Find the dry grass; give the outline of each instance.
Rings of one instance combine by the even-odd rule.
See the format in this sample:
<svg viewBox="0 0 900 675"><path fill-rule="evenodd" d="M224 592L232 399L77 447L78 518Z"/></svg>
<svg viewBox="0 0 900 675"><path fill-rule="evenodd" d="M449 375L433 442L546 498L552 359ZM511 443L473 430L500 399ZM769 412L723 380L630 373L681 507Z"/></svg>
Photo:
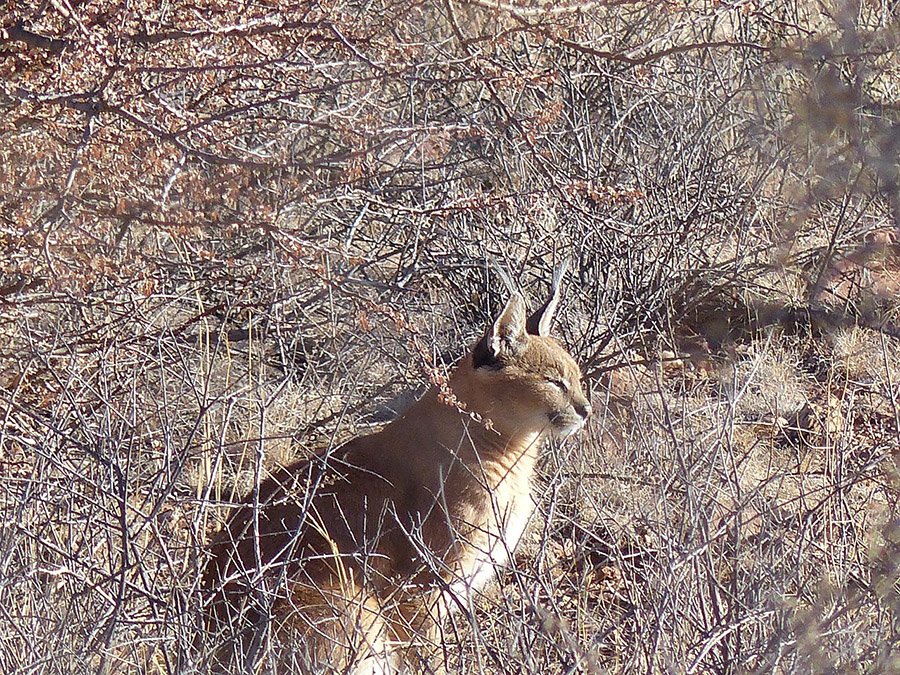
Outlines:
<svg viewBox="0 0 900 675"><path fill-rule="evenodd" d="M566 254L574 260L559 329L592 380L595 415L587 434L547 452L535 490L538 510L513 567L446 630L441 652L449 673L752 673L899 672L900 598L900 387L896 24L893 3L598 3L572 12L490 3L299 3L292 10L143 0L125 7L105 1L74 5L68 16L53 3L13 7L0 23L12 40L0 44L0 420L0 671L11 673L187 673L197 671L205 650L199 581L209 542L233 505L272 468L365 431L387 418L475 339L506 292L494 268L501 265L532 297L541 297L551 269Z"/></svg>

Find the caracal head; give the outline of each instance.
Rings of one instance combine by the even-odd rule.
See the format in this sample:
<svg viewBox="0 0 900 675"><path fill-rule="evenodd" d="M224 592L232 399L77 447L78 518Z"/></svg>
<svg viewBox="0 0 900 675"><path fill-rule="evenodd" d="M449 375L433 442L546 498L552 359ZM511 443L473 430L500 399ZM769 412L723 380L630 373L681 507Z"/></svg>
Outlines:
<svg viewBox="0 0 900 675"><path fill-rule="evenodd" d="M584 390L580 368L570 354L548 333L559 294L559 286L556 278L551 299L528 318L524 298L518 293L513 293L502 311L473 349L471 356L463 365L474 382L474 407L491 420L496 430L511 436L535 434L565 437L581 429L592 411Z"/></svg>

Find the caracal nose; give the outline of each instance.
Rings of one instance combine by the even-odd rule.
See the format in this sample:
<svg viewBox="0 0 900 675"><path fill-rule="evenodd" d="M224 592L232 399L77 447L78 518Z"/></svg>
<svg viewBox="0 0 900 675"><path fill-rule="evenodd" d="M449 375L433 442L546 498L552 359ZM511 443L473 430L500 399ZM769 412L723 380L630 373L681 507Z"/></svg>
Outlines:
<svg viewBox="0 0 900 675"><path fill-rule="evenodd" d="M576 405L576 412L585 420L589 417L592 412L592 406L586 401Z"/></svg>

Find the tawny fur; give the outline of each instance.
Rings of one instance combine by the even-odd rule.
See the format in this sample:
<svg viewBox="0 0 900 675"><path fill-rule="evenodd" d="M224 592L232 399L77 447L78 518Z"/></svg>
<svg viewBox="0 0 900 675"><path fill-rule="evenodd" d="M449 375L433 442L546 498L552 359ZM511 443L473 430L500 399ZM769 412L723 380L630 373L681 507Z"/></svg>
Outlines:
<svg viewBox="0 0 900 675"><path fill-rule="evenodd" d="M551 336L527 334L523 300L516 294L470 355L457 364L448 386L466 409L489 421L491 428L444 401L434 389L379 432L353 439L341 447L279 471L263 483L259 491L234 513L223 535L214 546L203 584L211 592L209 628L224 632L231 669L248 667L265 651L285 668L306 672L425 672L419 660L445 614L468 608L472 593L482 587L515 548L533 511L530 483L541 446L548 435L567 435L581 428L590 410L576 362Z"/></svg>

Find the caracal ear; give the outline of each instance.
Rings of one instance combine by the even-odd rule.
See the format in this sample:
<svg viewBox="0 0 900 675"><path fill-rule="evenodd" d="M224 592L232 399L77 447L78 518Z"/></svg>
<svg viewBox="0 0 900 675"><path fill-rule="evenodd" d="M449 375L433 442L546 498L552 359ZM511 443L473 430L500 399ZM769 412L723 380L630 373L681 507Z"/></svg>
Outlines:
<svg viewBox="0 0 900 675"><path fill-rule="evenodd" d="M473 355L474 367L491 366L502 358L514 355L522 349L527 339L526 326L525 301L521 294L514 292L511 296L500 314L476 346Z"/></svg>
<svg viewBox="0 0 900 675"><path fill-rule="evenodd" d="M526 323L526 329L529 334L547 337L549 335L552 322L559 300L561 291L561 283L567 269L569 262L568 258L565 258L554 273L551 283L551 291L549 299L537 310L529 317Z"/></svg>

